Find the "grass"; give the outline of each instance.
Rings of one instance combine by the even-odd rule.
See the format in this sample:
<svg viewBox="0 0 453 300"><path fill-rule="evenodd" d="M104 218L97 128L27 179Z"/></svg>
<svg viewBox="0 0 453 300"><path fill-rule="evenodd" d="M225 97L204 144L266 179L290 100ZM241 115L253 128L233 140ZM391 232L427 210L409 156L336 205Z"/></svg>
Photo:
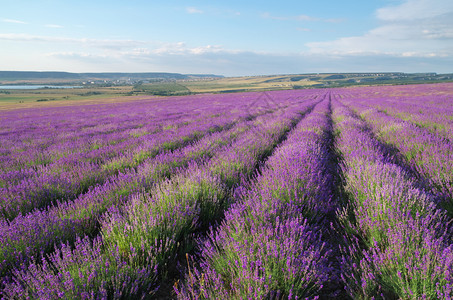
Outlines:
<svg viewBox="0 0 453 300"><path fill-rule="evenodd" d="M128 95L132 95L133 86L119 86L117 87L96 87L88 88L66 89L47 89L25 90L5 90L5 92L0 92L0 110L7 110L19 108L31 108L47 106L56 106L80 104L89 104L103 102L115 102L125 100L131 100L136 97L124 97Z"/></svg>
<svg viewBox="0 0 453 300"><path fill-rule="evenodd" d="M145 194L133 199L122 217L114 214L107 217L104 225L103 236L107 244L118 248L123 256L127 257L131 248L140 249L153 249L151 256L158 264L165 264L172 257L179 248L179 243L183 243L183 238L192 233L200 226L199 222L209 222L216 218L219 212L223 211L222 203L226 195L224 186L215 178L207 174L187 172L187 176L181 175L160 184L153 189L152 196ZM143 256L149 255L143 252Z"/></svg>
<svg viewBox="0 0 453 300"><path fill-rule="evenodd" d="M179 95L184 95L196 93L218 93L231 92L254 91L276 90L283 89L290 89L304 87L308 87L312 85L319 84L320 82L312 80L304 80L300 79L295 81L293 75L284 75L282 76L259 76L239 77L219 78L203 80L168 82L153 83L136 85L134 88L134 92L156 95L168 96Z"/></svg>
<svg viewBox="0 0 453 300"><path fill-rule="evenodd" d="M173 96L186 95L191 94L191 91L185 86L179 83L175 82L159 82L161 83L143 84L134 86L133 91L137 92L141 92L147 94L162 96Z"/></svg>
<svg viewBox="0 0 453 300"><path fill-rule="evenodd" d="M286 76L267 76L245 77L236 77L207 80L186 82L182 83L184 85L191 91L195 93L218 92L252 91L272 90L281 89L292 89L295 83L291 81L291 74ZM315 81L298 81L296 85L304 85L308 86L319 83Z"/></svg>

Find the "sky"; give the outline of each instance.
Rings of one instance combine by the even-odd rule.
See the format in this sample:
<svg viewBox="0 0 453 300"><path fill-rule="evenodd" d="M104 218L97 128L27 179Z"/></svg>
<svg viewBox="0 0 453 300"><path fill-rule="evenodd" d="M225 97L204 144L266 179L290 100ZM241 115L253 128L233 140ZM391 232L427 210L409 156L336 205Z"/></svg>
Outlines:
<svg viewBox="0 0 453 300"><path fill-rule="evenodd" d="M111 0L69 1L47 0L0 0L0 70L19 71L114 72L172 72L190 74L213 74L229 76L345 72L424 72L453 73L453 0L336 0L255 1L237 0L222 1L212 0L177 1Z"/></svg>

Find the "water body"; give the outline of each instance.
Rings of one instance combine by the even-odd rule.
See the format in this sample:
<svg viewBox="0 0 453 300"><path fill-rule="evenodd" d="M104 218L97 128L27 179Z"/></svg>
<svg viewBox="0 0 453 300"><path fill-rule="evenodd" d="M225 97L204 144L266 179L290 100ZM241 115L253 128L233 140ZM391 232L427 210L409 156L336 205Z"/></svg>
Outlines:
<svg viewBox="0 0 453 300"><path fill-rule="evenodd" d="M84 88L81 86L63 86L43 85L0 85L0 91L1 89L16 90L23 90L42 89L65 89L80 88Z"/></svg>

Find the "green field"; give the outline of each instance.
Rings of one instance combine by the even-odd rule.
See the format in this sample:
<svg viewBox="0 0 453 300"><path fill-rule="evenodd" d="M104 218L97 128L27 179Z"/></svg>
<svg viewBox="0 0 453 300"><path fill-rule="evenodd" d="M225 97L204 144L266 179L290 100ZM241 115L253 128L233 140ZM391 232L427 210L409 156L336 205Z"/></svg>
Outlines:
<svg viewBox="0 0 453 300"><path fill-rule="evenodd" d="M453 81L453 74L438 74L433 73L419 74L391 73L342 73L340 74L304 74L236 77L194 77L189 76L185 79L163 78L158 79L152 78L143 80L139 78L134 81L124 81L119 83L112 79L99 80L91 83L83 88L69 89L52 89L48 88L33 90L10 90L0 89L0 110L18 108L57 105L66 105L74 103L108 101L126 101L136 98L130 96L178 96L201 93L221 93L276 90L337 87L376 85L388 85L445 82ZM23 80L19 82L1 80L0 84L58 84L77 85L86 84L76 81L68 81L63 78L59 81L54 79L43 79Z"/></svg>
<svg viewBox="0 0 453 300"><path fill-rule="evenodd" d="M192 93L190 89L184 85L180 83L176 82L157 82L159 83L145 84L136 84L132 92L149 94L161 96L187 95Z"/></svg>
<svg viewBox="0 0 453 300"><path fill-rule="evenodd" d="M198 93L217 93L234 92L259 91L289 89L319 88L374 85L414 84L421 83L428 83L452 81L453 77L451 74L440 75L430 74L380 73L345 73L343 74L310 74L288 75L256 76L214 78L192 80L183 80L168 82L137 84L134 88L133 92L155 95L180 95Z"/></svg>
<svg viewBox="0 0 453 300"><path fill-rule="evenodd" d="M200 93L217 93L232 92L257 91L287 89L293 89L296 85L292 80L291 82L292 75L287 75L283 76L258 76L238 77L214 78L199 80L185 80L163 83L151 83L136 85L134 88L134 92L151 94L156 95L174 95ZM309 87L315 84L319 84L319 82L307 80L302 82L298 82L297 85L302 85L305 87Z"/></svg>
<svg viewBox="0 0 453 300"><path fill-rule="evenodd" d="M48 88L32 90L13 90L15 89L5 90L0 88L0 110L5 109L9 109L21 107L32 107L46 105L60 105L65 103L69 104L74 102L100 100L103 99L117 99L121 97L134 95L132 86L117 86L113 87L96 87L67 89L50 89Z"/></svg>

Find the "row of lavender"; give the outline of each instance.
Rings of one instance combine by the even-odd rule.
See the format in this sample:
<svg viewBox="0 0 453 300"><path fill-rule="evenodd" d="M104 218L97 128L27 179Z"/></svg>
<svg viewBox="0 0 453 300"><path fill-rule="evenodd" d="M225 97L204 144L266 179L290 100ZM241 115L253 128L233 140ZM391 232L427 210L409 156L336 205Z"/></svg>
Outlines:
<svg viewBox="0 0 453 300"><path fill-rule="evenodd" d="M425 190L424 182L416 179L411 168L404 164L387 144L380 142L369 129L368 125L348 108L335 101L334 118L339 136L338 144L344 160L345 189L350 202L342 209L338 215L345 233L345 241L342 247L341 277L351 298L360 299L378 298L429 299L451 297L451 287L452 279L450 274L453 267L453 247L451 243L452 232L450 223L445 211L436 207L436 196Z"/></svg>
<svg viewBox="0 0 453 300"><path fill-rule="evenodd" d="M136 169L129 169L117 175L110 176L104 184L95 186L86 193L79 195L74 201L60 202L44 210L37 210L24 216L20 215L12 221L2 223L1 237L2 243L0 255L2 259L1 270L5 272L10 269L10 266L22 261L26 261L43 251L48 252L52 250L56 242L65 241L73 241L76 236L93 235L99 231L99 224L98 219L109 207L121 205L129 200L132 195L151 188L155 183L164 178L169 177L180 168L186 167L190 162L209 158L221 147L229 143L244 134L252 125L252 121L246 122L239 123L231 129L211 134L186 147L162 154L147 160Z"/></svg>
<svg viewBox="0 0 453 300"><path fill-rule="evenodd" d="M242 202L227 212L225 222L200 243L200 260L186 271L185 282L175 289L180 299L230 299L297 298L311 296L332 297L335 293L329 293L319 287L332 284L326 278L337 281L352 299L388 298L409 299L451 299L453 295L453 252L451 219L452 195L452 177L453 153L450 141L415 124L398 120L381 111L374 110L365 104L375 105L380 102L369 100L375 96L362 92L358 94L350 91L335 96L355 109L368 123L342 104L334 100L334 116L338 150L343 159L341 166L344 179L343 203L337 203L337 222L331 224L344 239L330 249L321 240L302 234L281 220L288 216L284 208L287 198L280 187L282 183L302 181L309 176L297 171L298 159L304 156L304 152L291 153L278 168L273 168L269 175L265 170L253 187L242 196ZM302 201L297 212L298 217L319 213L319 208ZM309 192L314 189L310 181L290 191L290 196ZM329 194L325 193L313 198L320 204L329 207ZM444 120L453 116L445 110L452 101L447 99L444 104ZM340 266L339 279L332 269L332 262ZM260 179L270 175L274 180L267 179L265 187L259 185ZM432 109L426 118L432 121L434 112L439 115L439 110ZM330 254L339 248L341 252L340 260ZM291 176L278 176L289 168ZM310 249L310 256L306 252L308 245L318 245ZM321 163L326 155L317 154ZM330 230L320 227L324 234ZM387 97L380 104L390 101ZM324 187L318 181L316 187ZM324 171L323 176L328 180L328 176ZM272 157L268 163L272 166ZM322 121L317 124L322 128Z"/></svg>
<svg viewBox="0 0 453 300"><path fill-rule="evenodd" d="M56 151L58 158L54 161L38 166L23 168L20 162L13 164L17 170L7 169L0 173L0 206L3 219L12 220L18 215L27 213L36 208L42 208L60 201L70 200L87 191L93 186L108 181L119 173L132 168L137 169L148 159L152 158L161 152L176 149L196 140L209 133L228 129L238 121L247 119L285 105L290 95L281 95L271 104L258 94L249 94L230 99L221 105L201 103L192 111L193 103L196 99L169 102L175 106L174 102L178 105L191 104L182 109L179 105L179 114L189 115L183 119L160 122L167 115L175 115L175 112L164 114L155 120L145 114L146 118L136 118L141 110L158 110L154 100L151 107L147 107L141 103L130 103L125 111L121 105L122 119L124 119L124 113L137 128L143 125L144 120L156 128L161 128L156 132L143 132L138 136L130 136L130 132L120 131L121 123L116 117L110 120L113 124L109 123L105 126L115 127L116 131L104 134L107 143L102 146L96 144L96 149L92 149L93 140L98 141L102 135L98 132L78 135L86 127L90 128L90 124L81 126L70 126L68 131L60 130L62 133L52 147L64 145L60 152ZM69 122L65 118L71 119L73 114L77 112L72 109L65 110L66 114L60 111L52 125L47 125L55 114L51 112L41 117L35 115L33 121L38 129L23 130L23 135L13 128L15 115L3 117L4 122L12 121L13 125L3 126L4 131L3 148L9 145L8 152L14 151L14 145L26 141L40 144L39 148L49 156L52 151L42 144L43 136L52 137L55 129L61 123ZM105 108L94 107L95 113L115 116L118 106L104 112ZM40 156L31 149L21 149L18 153L25 152ZM9 155L4 155L10 163L15 160ZM31 121L26 117L18 126ZM49 130L43 130L44 126L50 126ZM90 112L86 118L96 114ZM218 100L228 100L218 96ZM307 95L297 95L302 98Z"/></svg>
<svg viewBox="0 0 453 300"><path fill-rule="evenodd" d="M440 119L448 121L451 85L421 86L369 88L335 90L330 98L321 90L268 93L252 99L250 94L239 94L245 102L228 100L231 95L210 96L218 111L209 110L210 104L202 101L198 109L187 111L169 105L167 117L174 117L172 123L165 123L144 136L166 136L164 127L171 126L181 139L166 151L165 147L138 160L120 157L118 167L86 192L49 202L51 206L25 214L19 213L1 221L3 296L7 298L70 298L93 299L118 298L151 298L170 295L171 286L182 269L182 274L174 289L176 297L183 299L288 299L325 297L428 299L453 297L452 194L452 141L435 128L421 125ZM301 117L300 122L276 150L272 150ZM17 166L22 173L44 169L35 165L28 169ZM426 121L417 111L408 104L415 104L426 113ZM99 164L103 166L119 158L115 155ZM2 125L0 134L15 130ZM191 135L191 128L201 128L196 135ZM107 115L108 107L95 107ZM249 110L246 115L237 111L245 107ZM139 113L126 104L124 110ZM129 134L127 140L133 144L134 135ZM432 99L427 103L420 104L419 99ZM14 171L10 163L5 173ZM445 112L434 108L434 104L441 106ZM264 165L259 162L271 155ZM155 120L160 120L156 106Z"/></svg>
<svg viewBox="0 0 453 300"><path fill-rule="evenodd" d="M361 98L356 99L351 98L343 102L349 105L365 120L369 123L376 135L399 151L407 163L425 183L426 187L433 193L437 195L438 201L453 217L453 140L449 140L411 122L394 117L372 107L379 101L375 99L371 100L367 103ZM453 120L453 111L444 110L444 118L449 118ZM427 110L426 115L426 120L430 120L432 115ZM451 105L453 101L450 100Z"/></svg>
<svg viewBox="0 0 453 300"><path fill-rule="evenodd" d="M108 112L109 118L92 117L92 111L87 117L90 122L80 122L67 128L56 129L61 123L65 123L78 111L69 110L64 114L36 117L32 122L40 124L20 132L12 130L5 135L1 145L8 148L3 158L7 158L0 176L1 196L0 200L2 216L9 221L21 213L26 213L35 208L44 207L59 199L70 199L88 190L90 186L104 182L111 176L130 168L136 168L146 159L154 156L162 151L175 149L199 138L208 132L218 131L254 114L255 106L249 107L248 101L231 101L227 104L202 107L203 103L191 113L192 104L173 113L174 107L170 106L159 118L152 118L147 114L137 117L140 111L155 111L157 103L151 102L151 107L134 103L129 106L136 105L134 110L128 113L113 107ZM95 123L92 119L102 122L101 130L111 129L101 134L98 130L91 130ZM29 167L24 167L22 160L35 163ZM35 144L37 147L20 147L27 143ZM96 107L95 112L101 115L102 110ZM180 115L172 120L164 120L175 115ZM185 105L185 102L175 101L178 105ZM25 119L23 123L27 124L31 120ZM46 160L39 160L46 154ZM258 108L261 103L256 103ZM84 132L87 127L89 132ZM139 135L136 129L140 129Z"/></svg>
<svg viewBox="0 0 453 300"><path fill-rule="evenodd" d="M196 260L195 267L189 265L184 283L175 287L179 299L294 299L318 295L324 286L338 286L338 275L332 265L332 261L335 251L327 236L323 235L328 227L325 221L336 212L337 204L333 195L333 177L331 143L330 103L327 99L317 105L313 111L301 121L285 142L278 148L252 184L243 186L238 190L241 200L226 212L225 219L216 230L212 230L208 236L199 242L201 261ZM332 296L336 295L335 287Z"/></svg>
<svg viewBox="0 0 453 300"><path fill-rule="evenodd" d="M113 264L111 268L102 269L112 278L94 277L87 280L95 280L99 284L115 285L120 277L137 271L136 276L155 285L156 279L149 275L154 266L160 265L158 273L164 273L166 263L176 250L190 244L181 240L187 230L198 231L194 225L199 222L199 227L203 228L205 222L210 221L206 213L215 219L220 216L225 206L231 200L229 196L231 187L252 172L261 158L265 157L301 112L310 108L312 104L295 105L307 98L300 94L291 98L292 106L289 110L278 109L273 115L260 117L254 120L254 124L239 124L225 133L213 134L206 138L210 148L203 150L203 142L177 153L170 153L168 158L164 155L148 164L139 171L131 170L129 176L116 176L118 182L91 190L88 197L83 196L77 205L59 205L44 212L36 212L30 221L28 215L22 218L25 222L6 224L10 243L3 253L8 255L19 247L22 255L10 255L10 261L3 265L8 270L14 263L30 256L34 256L55 241L54 232L61 234L56 240L74 240L76 235L86 232L87 225L96 233L97 216L110 207L109 212L104 218L101 237L95 238L93 243L87 239L76 241L74 257L80 247L93 254L93 260L82 265L62 261L56 262L62 253L71 249L70 244L64 245L53 254L53 266L69 264L74 270L82 270L87 263L92 265L94 269L87 268L86 272L101 272L96 264L99 260ZM182 171L170 181L143 185L143 178L147 176L153 178L153 174L163 170L165 174L179 173L176 169L182 165L188 165L193 162L188 171ZM40 247L33 247L32 233L37 227L45 240ZM19 237L19 243L13 241L15 234L14 229L22 229L28 225L26 239ZM63 287L53 282L53 291L47 290L47 296L56 297ZM48 263L31 263L29 270L34 274L33 268L42 268L43 273ZM71 289L78 296L85 295L87 286ZM124 198L134 200L122 209L115 208L128 202L118 198L119 191ZM143 266L146 277L141 277L137 263ZM133 294L140 292L130 290L128 285L118 287ZM82 215L82 222L78 219L80 210L88 212L88 217ZM156 239L152 232L158 236L162 235L167 236L162 240ZM92 289L102 293L103 289L98 285ZM164 243L152 248L143 249L155 243ZM150 249L163 252L163 254L149 253ZM21 269L27 269L27 263L34 260L29 258ZM126 238L131 241L121 246L121 241ZM75 284L81 280L76 273L74 280ZM130 226L132 222L139 222L142 226ZM16 270L16 279L20 277L22 271ZM69 207L68 218L63 217L68 210L61 207ZM179 227L172 223L175 219L180 221ZM32 297L37 295L32 287L30 292ZM211 205L204 205L207 200L215 202ZM100 196L104 199L100 201L91 195ZM194 158L194 152L200 158L198 162ZM38 282L26 280L32 286ZM274 111L278 106L273 103L275 107L267 108ZM150 291L142 286L139 291ZM37 221L42 226L32 226ZM132 232L120 232L126 228ZM170 248L165 247L169 243L174 245ZM114 193L104 192L110 188ZM29 255L30 246L34 255ZM136 252L134 246L143 251ZM121 217L123 222L116 222ZM292 96L282 94L286 98ZM137 210L143 213L137 215ZM241 138L238 133L244 134Z"/></svg>
<svg viewBox="0 0 453 300"><path fill-rule="evenodd" d="M220 146L250 128L252 121L243 121L225 132L221 131L231 126L221 126L212 119L211 123L205 124L203 130L199 130L199 137L211 132L219 132L215 134L209 134L205 139L194 145L172 152L148 158L135 168L123 168L118 175L113 174L105 178L104 184L93 187L86 193L76 196L75 201L66 201L62 199L53 206L24 215L20 215L12 221L2 221L0 238L2 242L0 254L1 273L5 275L11 267L21 262L28 261L43 251L48 252L52 250L54 243L61 241L73 241L76 235L95 234L98 230L98 218L108 207L118 205L128 199L132 194L151 187L158 178L167 177L179 167L186 165L192 160L200 159L210 156ZM163 138L169 141L173 141L179 147L193 140L193 131L185 130ZM29 198L23 201L28 207L33 208L33 200ZM5 205L12 205L18 202L10 201L5 201ZM248 114L247 118L253 119L253 115ZM221 119L221 123L232 122ZM33 189L29 188L24 190L33 192ZM46 186L50 185L47 181ZM42 200L43 197L37 199Z"/></svg>
<svg viewBox="0 0 453 300"><path fill-rule="evenodd" d="M350 107L348 108L335 101L334 117L338 133L338 145L344 159L345 190L350 203L337 215L346 234L342 252L342 278L350 297L361 299L378 298L419 299L449 299L453 298L452 287L453 251L451 222L453 193L452 185L453 149L451 142L442 131L436 130L437 126L426 126L435 120L440 124L448 125L448 120L452 119L451 109L453 102L448 93L451 84L400 88L388 87L384 89L374 88L351 90L345 95L338 94L336 98ZM412 103L413 107L409 107L406 103ZM435 103L440 107L429 106ZM403 112L410 117L404 118ZM413 94L407 93L408 88Z"/></svg>
<svg viewBox="0 0 453 300"><path fill-rule="evenodd" d="M453 141L453 108L451 104L451 85L445 84L438 84L425 87L411 86L397 89L388 87L370 87L350 95L357 102L377 109L392 116L408 121L433 133Z"/></svg>
<svg viewBox="0 0 453 300"><path fill-rule="evenodd" d="M399 101L379 101L379 99L374 103L371 101L367 101L367 104L380 110L392 116L411 122L420 127L425 128L431 132L447 139L453 142L453 120L451 117L453 114L453 108L426 104L428 96L424 96L409 100L405 99L399 99ZM443 96L438 96L439 100L443 100Z"/></svg>

